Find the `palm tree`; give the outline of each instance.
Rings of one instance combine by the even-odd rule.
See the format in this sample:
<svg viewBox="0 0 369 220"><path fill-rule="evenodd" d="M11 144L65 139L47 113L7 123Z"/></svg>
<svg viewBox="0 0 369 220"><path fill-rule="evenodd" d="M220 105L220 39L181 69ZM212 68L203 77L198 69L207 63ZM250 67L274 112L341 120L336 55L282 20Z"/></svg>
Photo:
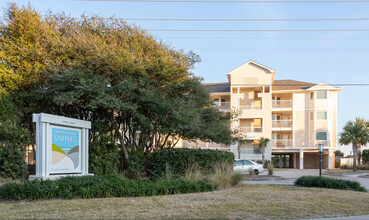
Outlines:
<svg viewBox="0 0 369 220"><path fill-rule="evenodd" d="M265 138L261 137L259 143L259 148L263 149L262 150L262 163L264 166L265 154L265 149L268 145L270 141L270 139L269 138Z"/></svg>
<svg viewBox="0 0 369 220"><path fill-rule="evenodd" d="M357 117L355 122L350 121L344 126L343 130L340 134L339 144L345 145L352 144L353 152L354 156L353 161L353 168L355 172L357 169L356 164L357 156L357 152L359 148L366 145L369 141L369 130L367 126L367 122L363 119Z"/></svg>

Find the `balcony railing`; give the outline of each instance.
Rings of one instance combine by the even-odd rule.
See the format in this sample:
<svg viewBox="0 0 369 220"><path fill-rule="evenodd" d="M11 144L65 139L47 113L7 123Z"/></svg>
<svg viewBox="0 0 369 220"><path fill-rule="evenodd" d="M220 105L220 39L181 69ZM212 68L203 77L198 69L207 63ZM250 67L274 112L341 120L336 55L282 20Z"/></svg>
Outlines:
<svg viewBox="0 0 369 220"><path fill-rule="evenodd" d="M240 104L239 109L244 110L261 110L262 108L262 104L259 100L258 102L253 102L249 105L241 105Z"/></svg>
<svg viewBox="0 0 369 220"><path fill-rule="evenodd" d="M292 139L273 139L272 142L272 147L275 148L291 148L292 146Z"/></svg>
<svg viewBox="0 0 369 220"><path fill-rule="evenodd" d="M327 140L316 140L314 146L317 147L320 145L318 144L323 144L323 147L329 147L329 141Z"/></svg>
<svg viewBox="0 0 369 220"><path fill-rule="evenodd" d="M272 128L292 128L292 124L293 124L292 120L273 120L272 123Z"/></svg>
<svg viewBox="0 0 369 220"><path fill-rule="evenodd" d="M293 104L293 101L291 100L273 100L272 103L272 108L278 109L280 108L284 109L289 108L289 109L292 108Z"/></svg>
<svg viewBox="0 0 369 220"><path fill-rule="evenodd" d="M262 159L262 155L261 150L260 148L241 148L240 151L240 158L243 159L257 160L261 160Z"/></svg>
<svg viewBox="0 0 369 220"><path fill-rule="evenodd" d="M263 132L263 131L262 127L240 127L240 132L245 133L259 133Z"/></svg>
<svg viewBox="0 0 369 220"><path fill-rule="evenodd" d="M215 103L215 106L221 111L230 111L230 102L222 102L218 103Z"/></svg>
<svg viewBox="0 0 369 220"><path fill-rule="evenodd" d="M191 141L183 140L182 143L182 147L185 148L193 148L210 149L229 149L229 145L213 143L214 142L205 143L207 142L197 141L193 142Z"/></svg>

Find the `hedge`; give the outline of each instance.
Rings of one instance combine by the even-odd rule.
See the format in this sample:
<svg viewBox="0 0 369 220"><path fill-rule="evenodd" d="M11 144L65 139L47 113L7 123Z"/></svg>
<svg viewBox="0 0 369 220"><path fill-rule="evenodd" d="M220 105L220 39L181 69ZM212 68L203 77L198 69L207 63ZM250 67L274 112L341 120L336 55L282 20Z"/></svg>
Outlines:
<svg viewBox="0 0 369 220"><path fill-rule="evenodd" d="M83 177L64 177L54 181L48 180L44 181L42 180L25 181L19 184L13 183L6 184L0 187L0 200L29 200L52 199L92 198L115 197L131 197L148 196L187 193L202 192L214 190L214 186L204 182L190 182L182 180L164 180L152 181L143 179L139 180L131 180L116 176L85 176Z"/></svg>
<svg viewBox="0 0 369 220"><path fill-rule="evenodd" d="M324 188L341 189L352 190L364 192L368 191L359 183L355 181L336 179L326 177L312 176L304 176L299 178L295 181L295 185L297 185L307 187L317 187Z"/></svg>
<svg viewBox="0 0 369 220"><path fill-rule="evenodd" d="M170 148L166 149L153 151L150 156L149 161L150 175L153 177L160 177L165 173L167 166L173 174L179 175L183 175L189 167L196 166L204 173L210 173L214 172L217 164L221 163L225 163L233 166L234 158L234 154L230 152L226 152L214 150L175 148L177 149Z"/></svg>

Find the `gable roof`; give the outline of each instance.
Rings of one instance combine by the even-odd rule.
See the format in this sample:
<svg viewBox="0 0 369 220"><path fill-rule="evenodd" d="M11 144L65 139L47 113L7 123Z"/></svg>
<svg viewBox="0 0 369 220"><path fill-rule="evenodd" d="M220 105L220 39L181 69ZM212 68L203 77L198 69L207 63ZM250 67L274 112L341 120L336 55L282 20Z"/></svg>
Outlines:
<svg viewBox="0 0 369 220"><path fill-rule="evenodd" d="M274 80L273 84L272 85L272 89L273 91L286 90L305 90L310 88L316 85L317 84L305 82L293 80Z"/></svg>
<svg viewBox="0 0 369 220"><path fill-rule="evenodd" d="M276 71L267 67L252 60L251 60L246 63L234 69L227 73L227 75L231 75L232 72L244 66L249 64L253 64L262 68L265 69L271 73L275 72Z"/></svg>
<svg viewBox="0 0 369 220"><path fill-rule="evenodd" d="M226 82L222 83L203 83L203 84L210 93L225 93L230 92L230 84Z"/></svg>

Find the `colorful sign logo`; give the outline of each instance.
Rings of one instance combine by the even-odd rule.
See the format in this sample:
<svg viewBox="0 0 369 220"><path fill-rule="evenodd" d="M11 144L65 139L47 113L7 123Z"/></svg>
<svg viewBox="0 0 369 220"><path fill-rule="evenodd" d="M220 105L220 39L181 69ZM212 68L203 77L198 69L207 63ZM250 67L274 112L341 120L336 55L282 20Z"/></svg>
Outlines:
<svg viewBox="0 0 369 220"><path fill-rule="evenodd" d="M80 131L75 129L66 129L56 128L52 127L52 147L51 170L52 173L69 173L73 172L74 173L81 172L80 163Z"/></svg>

